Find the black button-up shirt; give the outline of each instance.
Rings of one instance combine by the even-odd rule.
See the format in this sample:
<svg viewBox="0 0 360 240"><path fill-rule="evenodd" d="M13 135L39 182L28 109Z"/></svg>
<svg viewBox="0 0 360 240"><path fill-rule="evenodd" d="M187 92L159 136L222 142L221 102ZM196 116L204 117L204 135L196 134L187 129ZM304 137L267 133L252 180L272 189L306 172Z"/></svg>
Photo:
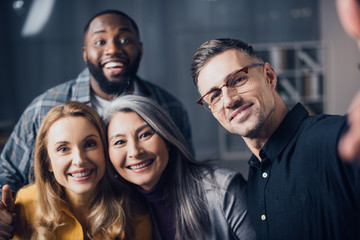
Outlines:
<svg viewBox="0 0 360 240"><path fill-rule="evenodd" d="M360 239L360 169L354 164L348 164L339 159L337 148L339 138L346 129L346 117L326 115L310 116L301 104L297 104L287 115L281 124L260 152L261 162L253 155L248 162L250 166L248 180L248 202L249 212L255 228L258 239L284 240L295 239L305 240L310 239Z"/></svg>

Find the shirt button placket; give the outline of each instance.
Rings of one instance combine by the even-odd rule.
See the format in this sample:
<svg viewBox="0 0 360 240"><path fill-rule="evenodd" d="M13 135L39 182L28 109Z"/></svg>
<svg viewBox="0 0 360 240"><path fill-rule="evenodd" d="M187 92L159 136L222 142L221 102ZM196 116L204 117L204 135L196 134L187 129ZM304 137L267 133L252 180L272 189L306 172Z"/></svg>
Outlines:
<svg viewBox="0 0 360 240"><path fill-rule="evenodd" d="M266 190L266 186L269 180L269 171L270 173L269 164L269 160L264 150L261 150L259 154L262 160L261 161L261 176L262 180L261 181L263 185L264 189L263 190L264 201L262 207L262 209L260 213L260 218L262 223L266 225L262 227L268 228L267 223L266 204L265 194Z"/></svg>

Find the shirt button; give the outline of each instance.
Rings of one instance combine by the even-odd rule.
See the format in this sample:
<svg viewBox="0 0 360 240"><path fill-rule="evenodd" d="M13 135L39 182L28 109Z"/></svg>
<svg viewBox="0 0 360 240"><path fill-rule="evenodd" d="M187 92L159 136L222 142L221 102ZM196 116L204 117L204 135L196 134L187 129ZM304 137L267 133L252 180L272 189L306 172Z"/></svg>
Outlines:
<svg viewBox="0 0 360 240"><path fill-rule="evenodd" d="M268 176L267 172L263 172L262 175L263 178L267 178Z"/></svg>
<svg viewBox="0 0 360 240"><path fill-rule="evenodd" d="M266 220L266 215L262 214L264 215L261 215L261 220L264 220L262 221Z"/></svg>

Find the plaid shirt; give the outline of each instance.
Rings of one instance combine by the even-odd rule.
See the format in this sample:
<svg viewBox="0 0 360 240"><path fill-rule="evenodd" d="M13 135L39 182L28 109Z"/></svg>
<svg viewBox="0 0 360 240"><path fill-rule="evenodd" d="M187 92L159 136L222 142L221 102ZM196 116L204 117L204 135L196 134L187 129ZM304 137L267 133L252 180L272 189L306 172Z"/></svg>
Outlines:
<svg viewBox="0 0 360 240"><path fill-rule="evenodd" d="M52 108L68 101L78 101L86 104L91 105L91 92L89 72L86 68L76 79L66 82L48 90L34 99L30 105L25 110L17 123L6 144L0 156L0 185L9 184L13 193L17 192L20 188L34 180L33 171L33 154L36 136L42 121L47 112ZM168 112L185 137L192 150L191 131L187 113L183 106L173 95L161 88L149 82L137 78L136 80L141 94L154 100Z"/></svg>

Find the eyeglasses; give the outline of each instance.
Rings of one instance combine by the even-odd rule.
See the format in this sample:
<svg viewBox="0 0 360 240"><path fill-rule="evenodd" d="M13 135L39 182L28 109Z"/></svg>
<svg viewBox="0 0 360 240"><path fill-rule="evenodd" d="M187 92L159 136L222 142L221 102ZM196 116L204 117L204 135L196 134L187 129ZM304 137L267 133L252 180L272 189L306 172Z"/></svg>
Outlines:
<svg viewBox="0 0 360 240"><path fill-rule="evenodd" d="M226 86L229 90L235 93L241 94L251 89L251 78L248 73L250 69L258 66L262 66L265 64L259 63L253 64L245 67L237 71L230 76L226 81L226 83L219 88L213 89L208 92L199 99L197 103L201 105L208 111L212 112L216 112L221 110L223 106L223 92L222 88Z"/></svg>

